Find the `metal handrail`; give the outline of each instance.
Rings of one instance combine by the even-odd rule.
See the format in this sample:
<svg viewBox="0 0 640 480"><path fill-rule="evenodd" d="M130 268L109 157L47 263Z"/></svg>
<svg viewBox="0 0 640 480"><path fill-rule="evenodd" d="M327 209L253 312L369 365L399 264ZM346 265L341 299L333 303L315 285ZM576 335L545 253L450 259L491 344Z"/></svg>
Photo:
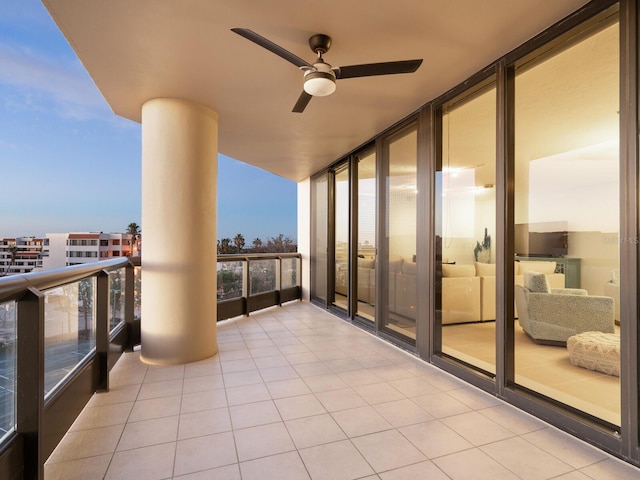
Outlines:
<svg viewBox="0 0 640 480"><path fill-rule="evenodd" d="M16 301L16 397L22 399L16 403L14 432L0 446L0 470L21 468L25 478L44 478L44 459L52 452L66 430L75 420L79 411L95 391L106 391L109 387L109 370L125 349L130 349L140 341L140 319L134 318L135 267L141 266L141 257L121 257L85 264L0 278L0 303ZM95 348L44 398L45 361L45 295L47 290L83 280L95 276ZM237 316L292 300L301 298L300 272L302 255L298 253L280 253L276 254L235 254L218 256L217 263L243 261L243 281L248 284L248 269L251 262L262 260L276 260L276 290L252 295L245 284L243 290L245 297L218 302L218 320L227 313ZM109 272L125 268L125 290L124 321L111 330L109 326ZM296 285L281 290L281 260L295 259L297 272ZM55 418L56 431L45 431L52 418Z"/></svg>
<svg viewBox="0 0 640 480"><path fill-rule="evenodd" d="M245 254L217 254L218 261L233 261L256 260L269 260L273 259L296 258L301 258L301 254L296 252L292 253L267 253Z"/></svg>
<svg viewBox="0 0 640 480"><path fill-rule="evenodd" d="M0 303L16 300L22 296L24 292L30 288L35 288L39 290L44 290L60 286L93 276L102 271L112 271L127 266L132 261L127 257L122 257L90 263L25 274L14 275L7 277L0 278Z"/></svg>

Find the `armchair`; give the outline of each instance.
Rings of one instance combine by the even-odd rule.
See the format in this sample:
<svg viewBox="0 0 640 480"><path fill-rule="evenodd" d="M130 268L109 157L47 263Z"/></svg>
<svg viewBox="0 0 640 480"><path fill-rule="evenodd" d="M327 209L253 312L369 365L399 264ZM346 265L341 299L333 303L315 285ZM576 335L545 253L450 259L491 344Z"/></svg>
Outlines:
<svg viewBox="0 0 640 480"><path fill-rule="evenodd" d="M556 345L565 345L568 338L573 335L587 331L598 331L608 333L614 333L614 302L613 298L601 296L588 296L586 290L565 288L561 289L550 289L545 275L534 272L524 272L524 286L515 285L515 299L519 314L519 322L525 333L537 343Z"/></svg>

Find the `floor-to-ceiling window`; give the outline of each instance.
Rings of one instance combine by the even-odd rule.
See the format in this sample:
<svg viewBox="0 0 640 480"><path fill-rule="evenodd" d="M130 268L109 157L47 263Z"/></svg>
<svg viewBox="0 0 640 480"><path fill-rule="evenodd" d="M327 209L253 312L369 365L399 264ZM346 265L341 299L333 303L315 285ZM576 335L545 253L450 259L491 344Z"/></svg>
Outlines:
<svg viewBox="0 0 640 480"><path fill-rule="evenodd" d="M417 255L416 244L417 222L417 128L414 123L385 139L385 168L384 196L386 205L385 212L385 238L387 255L388 289L387 311L384 318L386 329L415 341L416 336L417 306L417 283L416 266Z"/></svg>
<svg viewBox="0 0 640 480"><path fill-rule="evenodd" d="M336 276L339 268L339 229L346 230L345 267L357 315L367 318L367 307L379 314L377 326L408 344L416 344L419 354L471 382L559 425L582 436L613 452L620 431L623 456L629 457L623 442L637 434L636 397L634 378L620 384L620 344L635 356L635 339L625 338L633 311L635 262L625 262L621 281L621 262L637 242L631 214L619 215L639 194L630 181L620 186L621 167L636 173L635 149L624 151L630 158L620 158L620 109L633 104L635 91L620 89L620 35L615 4L598 1L578 17L558 25L509 54L465 83L425 106L414 129L415 117L375 139L381 157L367 168L366 155L350 157L351 173L335 169L336 209L343 198L352 212L345 228L335 216ZM622 352L622 367L637 376L637 364ZM416 165L435 173L435 179L417 179ZM339 195L341 177L356 190ZM371 225L378 229L374 246L364 229ZM436 323L415 334L415 326L433 318ZM626 67L635 75L634 55L630 56ZM362 268L373 268L374 277L363 276ZM368 278L369 297L360 290ZM416 283L418 275L435 286ZM375 221L365 220L368 205ZM426 237L436 252L424 247ZM430 306L417 313L417 304ZM576 339L577 332L592 332Z"/></svg>
<svg viewBox="0 0 640 480"><path fill-rule="evenodd" d="M349 164L345 162L335 168L333 177L334 181L333 190L333 227L334 237L333 242L335 266L334 269L334 290L333 304L348 311L350 278L351 272L349 266L349 239L350 203L349 199L350 195L350 187Z"/></svg>
<svg viewBox="0 0 640 480"><path fill-rule="evenodd" d="M354 156L354 164L357 171L357 268L357 302L356 312L358 316L368 321L375 321L376 290L375 285L377 256L376 243L376 156L374 150L366 150Z"/></svg>
<svg viewBox="0 0 640 480"><path fill-rule="evenodd" d="M614 320L619 318L619 241L619 201L619 32L616 14L580 36L573 35L566 43L524 61L515 70L515 154L514 224L516 263L515 270L516 323L514 327L515 347L515 382L520 385L616 425L620 425L620 383L614 367L605 372L596 365L605 359L595 351L579 352L584 342L591 342L590 338L569 339L579 332L590 331L596 344L608 348L607 342L620 342ZM566 346L568 339L573 353Z"/></svg>
<svg viewBox="0 0 640 480"><path fill-rule="evenodd" d="M312 179L311 184L312 206L313 210L312 217L312 229L313 247L311 271L311 297L325 305L327 304L327 254L328 224L328 174L325 172Z"/></svg>
<svg viewBox="0 0 640 480"><path fill-rule="evenodd" d="M443 106L440 114L441 124L440 152L436 177L436 228L437 288L442 344L442 352L491 373L495 373L496 271L495 241L496 235L496 198L495 194L496 164L496 96L495 81L490 81Z"/></svg>

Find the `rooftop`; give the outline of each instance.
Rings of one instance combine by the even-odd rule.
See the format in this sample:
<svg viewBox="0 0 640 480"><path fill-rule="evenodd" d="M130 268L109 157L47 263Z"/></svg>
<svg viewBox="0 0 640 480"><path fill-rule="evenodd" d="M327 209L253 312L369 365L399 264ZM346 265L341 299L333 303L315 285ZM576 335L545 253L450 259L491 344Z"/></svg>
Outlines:
<svg viewBox="0 0 640 480"><path fill-rule="evenodd" d="M187 365L159 367L141 364L138 352L124 354L111 372L111 391L95 395L45 465L46 479L136 478L141 479L337 479L451 479L482 478L509 479L636 479L639 470L511 406L308 303L296 302L218 323L219 353L211 359Z"/></svg>

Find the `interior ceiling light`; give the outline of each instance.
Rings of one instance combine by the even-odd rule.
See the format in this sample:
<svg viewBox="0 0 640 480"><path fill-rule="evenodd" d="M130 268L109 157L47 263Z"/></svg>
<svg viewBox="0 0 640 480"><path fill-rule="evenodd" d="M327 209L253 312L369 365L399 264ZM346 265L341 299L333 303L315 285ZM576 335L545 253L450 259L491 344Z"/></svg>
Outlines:
<svg viewBox="0 0 640 480"><path fill-rule="evenodd" d="M296 113L302 113L313 96L327 96L333 94L336 88L335 80L350 78L415 72L422 63L422 59L409 60L334 67L324 61L322 57L329 50L332 40L327 34L315 34L309 38L309 45L312 51L317 54L317 62L312 64L256 33L246 28L231 28L233 32L245 38L279 56L304 71L304 78L303 91L299 97L292 111Z"/></svg>

